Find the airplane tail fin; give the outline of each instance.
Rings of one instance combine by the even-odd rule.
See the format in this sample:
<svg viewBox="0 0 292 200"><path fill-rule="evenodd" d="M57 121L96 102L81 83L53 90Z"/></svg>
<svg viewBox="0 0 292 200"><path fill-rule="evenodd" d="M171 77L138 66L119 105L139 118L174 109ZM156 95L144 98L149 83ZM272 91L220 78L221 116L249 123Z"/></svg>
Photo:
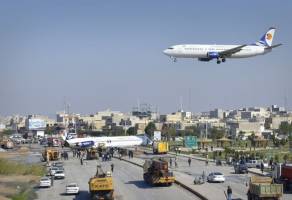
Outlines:
<svg viewBox="0 0 292 200"><path fill-rule="evenodd" d="M271 47L272 45L272 43L274 36L276 28L271 27L261 38L258 42L255 43L256 45L261 46Z"/></svg>

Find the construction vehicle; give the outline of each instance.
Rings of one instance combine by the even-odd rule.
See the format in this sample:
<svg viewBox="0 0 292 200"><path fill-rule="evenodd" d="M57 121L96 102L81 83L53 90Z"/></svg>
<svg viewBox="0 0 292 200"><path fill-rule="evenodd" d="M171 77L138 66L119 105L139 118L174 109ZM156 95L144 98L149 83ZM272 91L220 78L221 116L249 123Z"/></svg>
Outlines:
<svg viewBox="0 0 292 200"><path fill-rule="evenodd" d="M98 157L98 153L97 149L91 148L89 149L87 149L86 152L86 159L89 160L97 159Z"/></svg>
<svg viewBox="0 0 292 200"><path fill-rule="evenodd" d="M273 179L269 177L257 176L252 176L250 179L249 188L247 193L248 199L249 200L262 200L266 199L279 200L281 196L282 198L283 192L283 185L281 184L274 184L272 180Z"/></svg>
<svg viewBox="0 0 292 200"><path fill-rule="evenodd" d="M154 141L153 144L153 153L156 154L165 154L169 151L169 147L168 142L158 141Z"/></svg>
<svg viewBox="0 0 292 200"><path fill-rule="evenodd" d="M12 140L8 139L3 139L1 143L1 147L5 149L13 149L14 148L14 144Z"/></svg>
<svg viewBox="0 0 292 200"><path fill-rule="evenodd" d="M58 149L54 148L46 148L43 152L42 154L44 162L45 161L55 161L59 159L59 153Z"/></svg>
<svg viewBox="0 0 292 200"><path fill-rule="evenodd" d="M100 165L97 165L97 171L95 176L91 178L90 179L88 183L89 185L89 191L91 195L91 199L94 200L102 200L100 199L107 200L113 200L114 198L113 180L112 177L111 172L104 173Z"/></svg>
<svg viewBox="0 0 292 200"><path fill-rule="evenodd" d="M285 191L287 191L292 190L292 164L278 164L274 169L272 173L272 177L274 178L274 182L283 184L284 190Z"/></svg>
<svg viewBox="0 0 292 200"><path fill-rule="evenodd" d="M144 172L143 177L145 182L151 185L166 185L170 186L175 180L175 178L172 172L170 172L168 167L168 163L167 161L160 158L158 159L145 160L145 162L143 166Z"/></svg>

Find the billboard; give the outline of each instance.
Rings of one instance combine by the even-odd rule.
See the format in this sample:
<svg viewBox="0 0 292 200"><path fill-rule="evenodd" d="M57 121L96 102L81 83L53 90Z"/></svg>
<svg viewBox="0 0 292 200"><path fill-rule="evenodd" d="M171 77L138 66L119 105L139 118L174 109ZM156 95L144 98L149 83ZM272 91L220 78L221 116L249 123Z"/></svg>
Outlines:
<svg viewBox="0 0 292 200"><path fill-rule="evenodd" d="M29 119L29 130L36 130L45 129L46 127L46 122L44 120L40 119Z"/></svg>
<svg viewBox="0 0 292 200"><path fill-rule="evenodd" d="M153 140L156 141L161 141L161 132L159 131L154 131L154 135Z"/></svg>
<svg viewBox="0 0 292 200"><path fill-rule="evenodd" d="M184 139L184 146L188 148L197 148L198 146L197 141L197 137L195 136L185 136Z"/></svg>

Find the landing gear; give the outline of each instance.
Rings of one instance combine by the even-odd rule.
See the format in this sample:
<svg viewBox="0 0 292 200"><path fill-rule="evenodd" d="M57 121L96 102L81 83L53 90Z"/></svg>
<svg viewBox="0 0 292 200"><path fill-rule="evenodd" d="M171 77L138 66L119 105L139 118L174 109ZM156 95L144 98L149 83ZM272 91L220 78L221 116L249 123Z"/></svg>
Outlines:
<svg viewBox="0 0 292 200"><path fill-rule="evenodd" d="M222 58L222 62L225 62L227 60L224 58Z"/></svg>
<svg viewBox="0 0 292 200"><path fill-rule="evenodd" d="M221 62L219 58L217 58L217 64L220 64Z"/></svg>
<svg viewBox="0 0 292 200"><path fill-rule="evenodd" d="M170 58L173 62L177 62L177 58L172 56L170 56Z"/></svg>

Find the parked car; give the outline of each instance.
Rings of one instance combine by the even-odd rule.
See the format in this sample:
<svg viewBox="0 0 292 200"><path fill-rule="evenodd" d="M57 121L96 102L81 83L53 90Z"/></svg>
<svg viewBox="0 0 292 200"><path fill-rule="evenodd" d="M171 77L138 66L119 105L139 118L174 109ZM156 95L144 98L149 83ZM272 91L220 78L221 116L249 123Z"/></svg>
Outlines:
<svg viewBox="0 0 292 200"><path fill-rule="evenodd" d="M66 194L78 194L79 192L79 188L77 184L75 183L71 183L67 185L66 186Z"/></svg>
<svg viewBox="0 0 292 200"><path fill-rule="evenodd" d="M59 170L55 172L54 177L56 179L64 179L65 178L65 174L64 171L60 170Z"/></svg>
<svg viewBox="0 0 292 200"><path fill-rule="evenodd" d="M53 165L55 167L63 167L63 162L57 161L59 162L54 162Z"/></svg>
<svg viewBox="0 0 292 200"><path fill-rule="evenodd" d="M261 163L257 160L248 160L250 161L246 162L246 166L249 168L255 168Z"/></svg>
<svg viewBox="0 0 292 200"><path fill-rule="evenodd" d="M207 181L210 182L224 182L225 180L225 178L223 174L219 172L214 172L210 173L207 177Z"/></svg>
<svg viewBox="0 0 292 200"><path fill-rule="evenodd" d="M51 187L51 179L48 177L42 177L40 180L39 187Z"/></svg>
<svg viewBox="0 0 292 200"><path fill-rule="evenodd" d="M243 161L242 161L235 163L234 167L235 173L235 174L248 173L248 168L245 162Z"/></svg>

